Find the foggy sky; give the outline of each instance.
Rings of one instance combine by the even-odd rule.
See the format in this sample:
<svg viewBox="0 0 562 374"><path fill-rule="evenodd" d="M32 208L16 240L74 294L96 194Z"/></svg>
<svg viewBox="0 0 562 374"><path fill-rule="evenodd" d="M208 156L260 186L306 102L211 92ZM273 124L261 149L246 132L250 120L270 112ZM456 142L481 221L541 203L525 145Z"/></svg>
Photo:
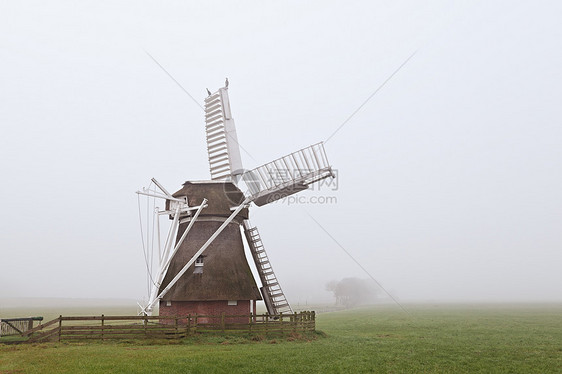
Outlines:
<svg viewBox="0 0 562 374"><path fill-rule="evenodd" d="M41 297L146 298L146 276L140 240L136 192L154 177L174 192L187 180L209 179L202 109L147 55L147 51L202 105L207 86L212 92L230 80L229 93L245 167L249 169L329 137L413 52L410 61L326 143L327 156L338 173L337 189L321 188L298 196L336 197L330 204L275 204L251 209L251 222L258 227L277 275L291 303L331 300L323 286L330 280L369 276L312 220L311 215L376 279L399 300L502 301L561 301L562 147L562 26L559 21L562 7L558 2L503 1L293 2L141 2L1 1L0 6L0 194L3 203L0 215L0 297Z"/></svg>

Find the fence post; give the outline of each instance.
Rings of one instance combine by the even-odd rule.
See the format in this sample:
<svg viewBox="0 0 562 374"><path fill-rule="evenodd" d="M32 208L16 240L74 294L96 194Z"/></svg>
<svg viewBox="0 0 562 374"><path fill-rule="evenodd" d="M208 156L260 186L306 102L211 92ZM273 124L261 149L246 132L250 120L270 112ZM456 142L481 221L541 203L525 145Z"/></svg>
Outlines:
<svg viewBox="0 0 562 374"><path fill-rule="evenodd" d="M268 328L269 318L269 314L266 314L265 323L265 334L267 338Z"/></svg>
<svg viewBox="0 0 562 374"><path fill-rule="evenodd" d="M249 331L250 335L252 331L252 324L253 320L254 316L253 318L253 314L251 311L249 321Z"/></svg>
<svg viewBox="0 0 562 374"><path fill-rule="evenodd" d="M104 337L104 314L102 314L101 317L101 335L102 341L105 340Z"/></svg>
<svg viewBox="0 0 562 374"><path fill-rule="evenodd" d="M198 316L196 312L194 319L194 326L193 330L195 334L197 332L198 318Z"/></svg>
<svg viewBox="0 0 562 374"><path fill-rule="evenodd" d="M179 318L176 314L175 319L175 334L177 338L178 332L178 318Z"/></svg>
<svg viewBox="0 0 562 374"><path fill-rule="evenodd" d="M188 314L187 319L186 327L186 331L188 336L190 335L191 316L191 314Z"/></svg>
<svg viewBox="0 0 562 374"><path fill-rule="evenodd" d="M315 311L313 311L311 312L312 326L312 331L315 331Z"/></svg>
<svg viewBox="0 0 562 374"><path fill-rule="evenodd" d="M61 341L62 325L62 315L59 315L59 320L58 335L58 339L59 343Z"/></svg>
<svg viewBox="0 0 562 374"><path fill-rule="evenodd" d="M144 334L146 338L147 334L148 319L146 315L143 321L144 329Z"/></svg>

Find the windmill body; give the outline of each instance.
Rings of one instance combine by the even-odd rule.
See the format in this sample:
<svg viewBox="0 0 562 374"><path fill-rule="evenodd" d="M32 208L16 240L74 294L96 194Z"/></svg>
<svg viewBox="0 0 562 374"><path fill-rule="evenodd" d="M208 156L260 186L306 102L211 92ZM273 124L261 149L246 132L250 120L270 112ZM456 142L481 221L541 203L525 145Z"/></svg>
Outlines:
<svg viewBox="0 0 562 374"><path fill-rule="evenodd" d="M253 227L249 220L249 208L252 203L262 206L308 188L310 184L334 176L321 143L304 148L251 170L243 169L240 154L240 149L230 108L227 85L205 98L205 123L211 180L185 182L181 190L171 194L153 178L158 190L144 190L136 193L166 200L166 210L156 209L154 213L158 217L168 215L172 222L165 244L159 247L159 268L157 273L151 276L152 287L149 302L141 307L144 314L151 314L154 306L159 305L160 315L186 315L190 314L207 315L247 315L256 311L256 301L263 299L269 314L288 313L292 311L270 262L257 227ZM243 240L247 242L258 276L259 287L253 275L245 254Z"/></svg>
<svg viewBox="0 0 562 374"><path fill-rule="evenodd" d="M248 208L241 210L189 269L161 299L159 303L160 315L219 315L223 313L230 315L248 315L255 310L256 300L261 300L261 296L246 258L240 226L248 217ZM194 255L197 251L231 214L230 208L236 203L241 204L244 200L244 195L232 182L220 181L203 181L199 182L186 182L181 190L172 195L181 198L186 197L189 205L198 207L206 197L208 200L207 207L202 211L185 240L181 244L172 261L160 287L160 291L164 290L173 278ZM187 213L180 216L176 244L188 226L192 217ZM201 319L199 323L205 323L206 319Z"/></svg>

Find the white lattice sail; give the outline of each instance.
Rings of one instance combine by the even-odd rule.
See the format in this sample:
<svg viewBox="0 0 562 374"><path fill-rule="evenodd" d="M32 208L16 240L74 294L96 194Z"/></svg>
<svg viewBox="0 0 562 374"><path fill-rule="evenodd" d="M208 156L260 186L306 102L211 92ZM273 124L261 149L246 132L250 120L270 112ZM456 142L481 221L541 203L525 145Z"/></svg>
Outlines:
<svg viewBox="0 0 562 374"><path fill-rule="evenodd" d="M231 113L227 88L225 87L212 94L205 99L205 116L207 147L210 167L211 179L216 180L229 180L233 175L242 174L242 166L239 146L234 123Z"/></svg>
<svg viewBox="0 0 562 374"><path fill-rule="evenodd" d="M320 142L287 155L268 163L246 172L241 176L247 186L249 195L254 203L259 206L275 201L303 190L308 189L309 185L329 177L335 177L327 158L322 141Z"/></svg>

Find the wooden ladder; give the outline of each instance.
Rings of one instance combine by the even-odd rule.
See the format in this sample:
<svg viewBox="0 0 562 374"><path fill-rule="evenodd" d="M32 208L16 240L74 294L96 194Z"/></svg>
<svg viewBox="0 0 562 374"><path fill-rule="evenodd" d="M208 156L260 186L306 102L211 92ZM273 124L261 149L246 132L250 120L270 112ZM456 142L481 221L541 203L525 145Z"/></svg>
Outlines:
<svg viewBox="0 0 562 374"><path fill-rule="evenodd" d="M269 314L294 313L288 302L283 292L267 255L257 227L251 227L250 221L244 220L244 232L262 284L261 291Z"/></svg>

